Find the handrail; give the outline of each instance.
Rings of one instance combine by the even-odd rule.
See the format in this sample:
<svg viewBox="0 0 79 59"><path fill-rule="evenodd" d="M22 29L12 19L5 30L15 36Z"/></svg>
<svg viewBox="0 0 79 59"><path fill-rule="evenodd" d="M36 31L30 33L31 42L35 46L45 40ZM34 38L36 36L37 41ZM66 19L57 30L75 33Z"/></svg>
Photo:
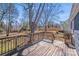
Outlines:
<svg viewBox="0 0 79 59"><path fill-rule="evenodd" d="M53 42L53 39L55 39L53 32L38 32L34 33L30 33L21 35L17 35L11 36L0 37L0 55L9 55L7 54L11 55L9 54L13 52L11 51L15 51L15 52L22 48L24 45L28 45L29 41L31 41L31 43L35 43L45 38L51 39ZM31 38L30 39L30 37L31 37Z"/></svg>

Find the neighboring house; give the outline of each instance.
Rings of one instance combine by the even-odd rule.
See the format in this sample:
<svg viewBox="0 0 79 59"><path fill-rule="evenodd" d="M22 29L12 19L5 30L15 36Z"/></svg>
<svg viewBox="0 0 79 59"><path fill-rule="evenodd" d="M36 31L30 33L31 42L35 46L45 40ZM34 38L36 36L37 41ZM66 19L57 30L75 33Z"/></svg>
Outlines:
<svg viewBox="0 0 79 59"><path fill-rule="evenodd" d="M68 26L69 28L67 29L73 33L74 40L75 42L75 46L78 54L79 56L79 4L77 3L75 4L73 4L71 12L69 19L69 21L68 25L70 26Z"/></svg>

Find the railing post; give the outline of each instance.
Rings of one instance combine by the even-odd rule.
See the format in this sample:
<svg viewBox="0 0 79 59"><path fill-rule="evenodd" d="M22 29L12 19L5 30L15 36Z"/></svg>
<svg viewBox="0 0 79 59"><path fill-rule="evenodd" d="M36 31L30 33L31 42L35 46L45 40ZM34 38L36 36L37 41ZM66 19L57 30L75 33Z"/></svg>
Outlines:
<svg viewBox="0 0 79 59"><path fill-rule="evenodd" d="M17 44L17 37L15 37L15 51L19 50L16 48L18 47Z"/></svg>
<svg viewBox="0 0 79 59"><path fill-rule="evenodd" d="M46 36L45 38L46 34L46 30L44 33L44 39L46 39Z"/></svg>
<svg viewBox="0 0 79 59"><path fill-rule="evenodd" d="M34 41L33 42L34 39L34 33L32 33L31 38L31 45Z"/></svg>
<svg viewBox="0 0 79 59"><path fill-rule="evenodd" d="M39 40L39 32L38 34L38 42Z"/></svg>
<svg viewBox="0 0 79 59"><path fill-rule="evenodd" d="M5 53L6 51L6 37L5 39Z"/></svg>
<svg viewBox="0 0 79 59"><path fill-rule="evenodd" d="M3 53L3 40L1 40L1 56Z"/></svg>
<svg viewBox="0 0 79 59"><path fill-rule="evenodd" d="M32 34L32 33L28 35L30 35L30 39L28 43L29 45L32 44Z"/></svg>
<svg viewBox="0 0 79 59"><path fill-rule="evenodd" d="M52 44L55 39L55 36L52 32Z"/></svg>
<svg viewBox="0 0 79 59"><path fill-rule="evenodd" d="M45 32L43 32L43 39L45 39Z"/></svg>

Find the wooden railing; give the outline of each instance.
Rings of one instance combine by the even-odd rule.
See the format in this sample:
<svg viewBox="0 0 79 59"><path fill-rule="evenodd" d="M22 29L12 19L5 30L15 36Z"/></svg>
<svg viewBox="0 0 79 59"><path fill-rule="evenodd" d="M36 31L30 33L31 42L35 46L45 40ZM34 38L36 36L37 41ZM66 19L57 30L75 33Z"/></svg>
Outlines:
<svg viewBox="0 0 79 59"><path fill-rule="evenodd" d="M26 40L30 38L29 37L25 35L19 35L15 36L11 36L5 37L0 38L0 55L6 55L13 51L15 52L21 48L21 47L25 45L28 40Z"/></svg>
<svg viewBox="0 0 79 59"><path fill-rule="evenodd" d="M60 28L50 27L49 29L47 26L46 31L56 31L57 32L61 30ZM43 28L37 28L36 32L37 31L41 31L42 32L46 30Z"/></svg>
<svg viewBox="0 0 79 59"><path fill-rule="evenodd" d="M1 37L0 40L0 55L10 55L10 53L13 53L18 51L24 47L24 46L29 45L29 43L33 44L38 42L44 39L49 39L53 41L55 38L54 34L52 33L54 32L40 32L38 33L31 33L27 35L21 35L11 36Z"/></svg>

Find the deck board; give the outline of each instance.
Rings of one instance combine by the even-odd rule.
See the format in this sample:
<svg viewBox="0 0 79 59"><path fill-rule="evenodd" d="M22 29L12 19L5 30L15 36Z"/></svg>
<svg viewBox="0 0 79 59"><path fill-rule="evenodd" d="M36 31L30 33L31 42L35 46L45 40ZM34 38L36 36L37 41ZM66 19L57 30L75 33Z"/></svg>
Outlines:
<svg viewBox="0 0 79 59"><path fill-rule="evenodd" d="M52 43L44 41L39 42L34 45L30 47L25 49L22 53L23 55L30 56L77 56L76 50L74 49L68 48L63 42L56 40Z"/></svg>

